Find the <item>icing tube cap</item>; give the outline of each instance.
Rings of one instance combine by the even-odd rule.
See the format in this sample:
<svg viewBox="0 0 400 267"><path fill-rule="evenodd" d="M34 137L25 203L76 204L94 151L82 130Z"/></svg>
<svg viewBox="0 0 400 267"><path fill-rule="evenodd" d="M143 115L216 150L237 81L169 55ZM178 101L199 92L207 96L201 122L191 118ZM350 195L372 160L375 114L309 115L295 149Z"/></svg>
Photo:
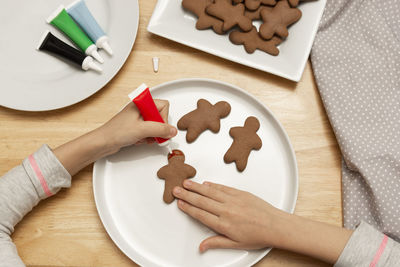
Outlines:
<svg viewBox="0 0 400 267"><path fill-rule="evenodd" d="M104 63L104 60L100 55L97 50L97 49L96 45L93 44L87 48L85 52L87 54L85 55L91 56L99 62L102 63Z"/></svg>
<svg viewBox="0 0 400 267"><path fill-rule="evenodd" d="M96 46L99 48L103 49L111 56L113 55L113 51L111 47L108 42L109 38L106 36L101 36L96 42Z"/></svg>
<svg viewBox="0 0 400 267"><path fill-rule="evenodd" d="M102 72L102 70L94 61L92 57L89 56L88 55L82 63L82 69L86 71L86 70L91 69L96 71L100 73Z"/></svg>

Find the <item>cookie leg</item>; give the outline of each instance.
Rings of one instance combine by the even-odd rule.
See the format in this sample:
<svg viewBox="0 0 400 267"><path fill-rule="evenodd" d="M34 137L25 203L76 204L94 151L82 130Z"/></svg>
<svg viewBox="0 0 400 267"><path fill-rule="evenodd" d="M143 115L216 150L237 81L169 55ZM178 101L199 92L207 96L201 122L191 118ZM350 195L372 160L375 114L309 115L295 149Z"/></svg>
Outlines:
<svg viewBox="0 0 400 267"><path fill-rule="evenodd" d="M246 158L238 159L235 160L236 165L237 169L239 172L243 172L245 169L247 165L248 160L247 156Z"/></svg>
<svg viewBox="0 0 400 267"><path fill-rule="evenodd" d="M231 148L225 153L224 158L224 162L228 164L234 162L235 160L234 156L234 152L231 149Z"/></svg>
<svg viewBox="0 0 400 267"><path fill-rule="evenodd" d="M187 142L190 143L191 143L196 140L201 133L197 129L195 130L189 128L187 131L186 138Z"/></svg>
<svg viewBox="0 0 400 267"><path fill-rule="evenodd" d="M287 28L283 26L281 26L276 29L276 34L281 37L284 38L286 38L289 34Z"/></svg>
<svg viewBox="0 0 400 267"><path fill-rule="evenodd" d="M261 25L259 29L259 32L262 38L266 40L270 40L273 37L274 33L273 29L269 24L265 23Z"/></svg>
<svg viewBox="0 0 400 267"><path fill-rule="evenodd" d="M163 197L164 202L168 204L172 203L173 202L175 198L172 193L173 187L174 186L169 185L169 182L168 184L166 180L165 185L165 187Z"/></svg>
<svg viewBox="0 0 400 267"><path fill-rule="evenodd" d="M209 127L210 130L214 133L218 133L220 129L220 120L216 120L212 122L210 122Z"/></svg>
<svg viewBox="0 0 400 267"><path fill-rule="evenodd" d="M218 34L223 35L225 33L223 29L223 22L219 22L221 23L215 23L213 26L214 33L215 32Z"/></svg>

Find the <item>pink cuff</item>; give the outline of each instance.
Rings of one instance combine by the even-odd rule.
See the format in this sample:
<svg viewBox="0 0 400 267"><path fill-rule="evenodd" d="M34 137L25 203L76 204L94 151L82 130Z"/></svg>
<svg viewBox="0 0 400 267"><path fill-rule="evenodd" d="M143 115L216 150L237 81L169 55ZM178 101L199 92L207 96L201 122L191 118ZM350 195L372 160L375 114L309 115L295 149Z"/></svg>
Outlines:
<svg viewBox="0 0 400 267"><path fill-rule="evenodd" d="M30 155L28 159L29 159L30 164L35 173L35 174L41 185L46 195L49 197L53 195L49 188L47 183L33 155Z"/></svg>

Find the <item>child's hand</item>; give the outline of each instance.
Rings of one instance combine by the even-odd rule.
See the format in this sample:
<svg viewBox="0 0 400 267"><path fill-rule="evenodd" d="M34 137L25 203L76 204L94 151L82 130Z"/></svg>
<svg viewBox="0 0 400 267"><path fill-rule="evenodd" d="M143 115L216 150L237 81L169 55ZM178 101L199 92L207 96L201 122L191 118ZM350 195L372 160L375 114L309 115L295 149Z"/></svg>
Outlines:
<svg viewBox="0 0 400 267"><path fill-rule="evenodd" d="M159 137L168 139L175 136L177 134L177 130L174 126L167 124L168 121L169 105L168 101L164 100L155 100L155 103L163 119L167 123L160 123L148 121L143 121L139 111L134 103L129 103L126 107L100 128L98 130L102 132L105 139L110 148L110 153L115 153L121 148L129 145L154 142L153 137Z"/></svg>
<svg viewBox="0 0 400 267"><path fill-rule="evenodd" d="M200 245L200 251L203 252L211 248L258 249L276 245L280 236L280 222L284 220L285 213L275 208L261 199L249 193L221 185L210 183L199 184L189 180L185 180L184 184L184 188L179 187L175 187L173 193L179 199L178 206L181 210L204 224L220 234L209 238L203 241Z"/></svg>

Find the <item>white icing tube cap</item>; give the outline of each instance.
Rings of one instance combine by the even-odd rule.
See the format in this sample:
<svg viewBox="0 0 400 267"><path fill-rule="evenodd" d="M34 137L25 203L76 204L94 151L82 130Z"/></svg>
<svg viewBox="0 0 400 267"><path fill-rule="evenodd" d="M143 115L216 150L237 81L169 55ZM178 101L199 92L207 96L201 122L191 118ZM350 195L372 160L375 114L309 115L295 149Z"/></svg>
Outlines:
<svg viewBox="0 0 400 267"><path fill-rule="evenodd" d="M82 69L86 71L87 70L91 69L96 71L100 73L102 72L102 70L94 61L92 57L89 56L88 55L82 63Z"/></svg>
<svg viewBox="0 0 400 267"><path fill-rule="evenodd" d="M153 57L153 68L154 72L155 72L157 73L159 69L159 58L157 57Z"/></svg>
<svg viewBox="0 0 400 267"><path fill-rule="evenodd" d="M111 47L108 42L109 38L106 36L101 36L96 42L96 46L99 48L103 49L111 56L113 55L113 51Z"/></svg>
<svg viewBox="0 0 400 267"><path fill-rule="evenodd" d="M85 52L86 55L91 56L99 62L102 63L104 63L104 60L97 51L97 49L96 45L93 44L87 48Z"/></svg>

